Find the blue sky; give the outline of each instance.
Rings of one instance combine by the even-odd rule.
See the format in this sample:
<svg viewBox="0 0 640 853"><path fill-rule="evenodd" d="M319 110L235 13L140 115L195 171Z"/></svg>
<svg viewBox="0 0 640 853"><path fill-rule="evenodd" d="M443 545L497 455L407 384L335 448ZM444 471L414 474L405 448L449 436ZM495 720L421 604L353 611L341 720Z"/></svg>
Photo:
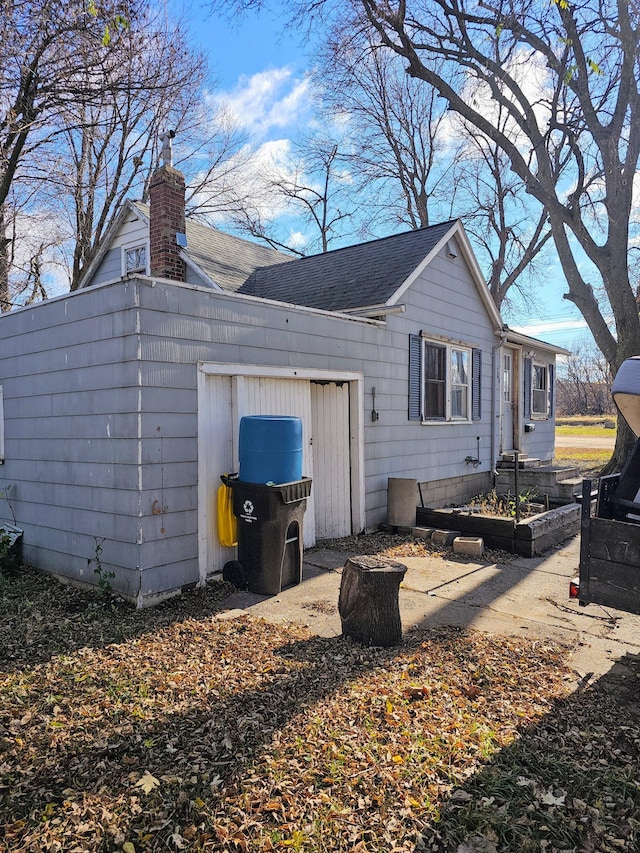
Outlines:
<svg viewBox="0 0 640 853"><path fill-rule="evenodd" d="M190 7L190 26L194 43L207 54L216 84L215 97L225 97L256 144L274 147L287 145L313 118L308 84L304 73L309 66L308 48L296 33L286 30L283 19L267 12L247 14L238 21L230 22L210 13L205 5L195 4ZM553 264L538 296L536 310L504 317L511 326L548 342L574 350L576 343L592 340L576 308L561 297L565 287L558 264Z"/></svg>
<svg viewBox="0 0 640 853"><path fill-rule="evenodd" d="M309 63L306 56L302 38L285 28L285 21L282 16L264 11L247 13L235 20L226 20L221 16L210 13L205 4L197 3L190 6L190 28L194 45L198 46L208 55L210 66L219 86L227 92L237 87L242 78L285 67L294 75L303 76Z"/></svg>

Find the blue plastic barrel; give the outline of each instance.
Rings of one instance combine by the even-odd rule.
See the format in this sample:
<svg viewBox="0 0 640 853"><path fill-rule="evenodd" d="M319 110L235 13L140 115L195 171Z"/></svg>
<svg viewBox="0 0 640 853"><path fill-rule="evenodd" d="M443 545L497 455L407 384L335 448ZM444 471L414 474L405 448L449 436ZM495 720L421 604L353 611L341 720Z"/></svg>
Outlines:
<svg viewBox="0 0 640 853"><path fill-rule="evenodd" d="M301 480L302 476L302 422L300 418L290 416L256 415L242 417L240 422L239 437L239 480L244 482L281 484Z"/></svg>

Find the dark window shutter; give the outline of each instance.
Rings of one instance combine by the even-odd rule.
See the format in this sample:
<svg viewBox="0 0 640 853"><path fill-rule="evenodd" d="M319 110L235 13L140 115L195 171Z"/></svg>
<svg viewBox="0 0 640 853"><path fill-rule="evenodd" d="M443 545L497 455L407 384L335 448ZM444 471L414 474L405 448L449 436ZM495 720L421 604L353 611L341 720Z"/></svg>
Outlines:
<svg viewBox="0 0 640 853"><path fill-rule="evenodd" d="M548 382L549 394L548 398L549 402L549 417L553 416L554 412L554 407L555 377L555 368L553 364L549 364L548 371Z"/></svg>
<svg viewBox="0 0 640 853"><path fill-rule="evenodd" d="M482 351L479 349L472 349L472 420L481 420L481 380L482 358Z"/></svg>
<svg viewBox="0 0 640 853"><path fill-rule="evenodd" d="M532 382L532 362L531 358L524 358L523 366L524 368L523 380L524 400L523 410L525 418L531 418L531 404Z"/></svg>
<svg viewBox="0 0 640 853"><path fill-rule="evenodd" d="M421 420L421 361L422 341L420 335L409 335L409 401L408 414L409 420Z"/></svg>

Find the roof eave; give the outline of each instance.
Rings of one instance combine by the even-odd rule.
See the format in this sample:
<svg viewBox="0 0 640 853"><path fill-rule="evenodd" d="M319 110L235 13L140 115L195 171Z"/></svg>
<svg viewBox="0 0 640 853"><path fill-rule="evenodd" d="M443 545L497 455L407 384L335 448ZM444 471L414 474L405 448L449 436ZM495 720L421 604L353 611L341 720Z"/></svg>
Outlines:
<svg viewBox="0 0 640 853"><path fill-rule="evenodd" d="M215 282L193 259L188 253L188 250L183 249L180 253L180 257L187 266L197 275L202 278L206 285L216 291L223 292L225 289Z"/></svg>
<svg viewBox="0 0 640 853"><path fill-rule="evenodd" d="M506 334L506 342L516 344L522 346L527 346L545 350L560 355L571 355L571 351L565 348L554 345L541 340L510 329L505 324L504 330Z"/></svg>
<svg viewBox="0 0 640 853"><path fill-rule="evenodd" d="M406 305L401 303L393 305L389 305L385 303L348 309L344 309L341 313L344 313L355 316L364 316L377 317L383 315L404 313L406 310Z"/></svg>

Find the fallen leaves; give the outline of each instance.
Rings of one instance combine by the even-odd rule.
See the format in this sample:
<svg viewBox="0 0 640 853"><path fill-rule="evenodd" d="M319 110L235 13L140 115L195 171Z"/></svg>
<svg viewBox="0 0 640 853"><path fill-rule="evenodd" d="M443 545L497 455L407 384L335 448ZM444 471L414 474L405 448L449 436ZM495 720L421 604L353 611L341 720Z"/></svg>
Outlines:
<svg viewBox="0 0 640 853"><path fill-rule="evenodd" d="M403 534L379 531L375 533L355 535L332 540L330 546L332 551L342 551L346 553L364 555L378 555L390 558L397 558L419 556L441 557L458 562L469 562L469 558L462 555L454 555L451 546L439 545L428 540ZM514 560L514 555L509 552L496 549L492 550L485 548L483 558L487 562L499 562L503 564ZM324 543L318 546L316 550L322 550L328 546ZM311 553L316 549L310 549Z"/></svg>
<svg viewBox="0 0 640 853"><path fill-rule="evenodd" d="M158 850L331 853L423 851L481 853L636 850L640 813L640 713L634 713L640 680L631 666L623 686L597 680L574 696L567 697L566 649L543 643L441 628L412 632L398 650L364 649L340 638L322 640L302 629L250 619L217 620L213 608L182 603L158 613L115 613L79 624L75 634L64 618L59 642L53 615L47 621L52 642L47 655L41 632L31 663L12 632L0 680L0 820L7 850L54 853L73 849L133 853ZM23 623L32 624L31 607L46 614L45 602L32 594L33 605L18 600Z"/></svg>
<svg viewBox="0 0 640 853"><path fill-rule="evenodd" d="M561 792L548 791L541 797L540 801L543 805L556 806L561 806L565 804L566 796L566 792Z"/></svg>
<svg viewBox="0 0 640 853"><path fill-rule="evenodd" d="M160 781L152 775L147 771L142 776L134 785L141 788L145 794L148 794L160 785Z"/></svg>

